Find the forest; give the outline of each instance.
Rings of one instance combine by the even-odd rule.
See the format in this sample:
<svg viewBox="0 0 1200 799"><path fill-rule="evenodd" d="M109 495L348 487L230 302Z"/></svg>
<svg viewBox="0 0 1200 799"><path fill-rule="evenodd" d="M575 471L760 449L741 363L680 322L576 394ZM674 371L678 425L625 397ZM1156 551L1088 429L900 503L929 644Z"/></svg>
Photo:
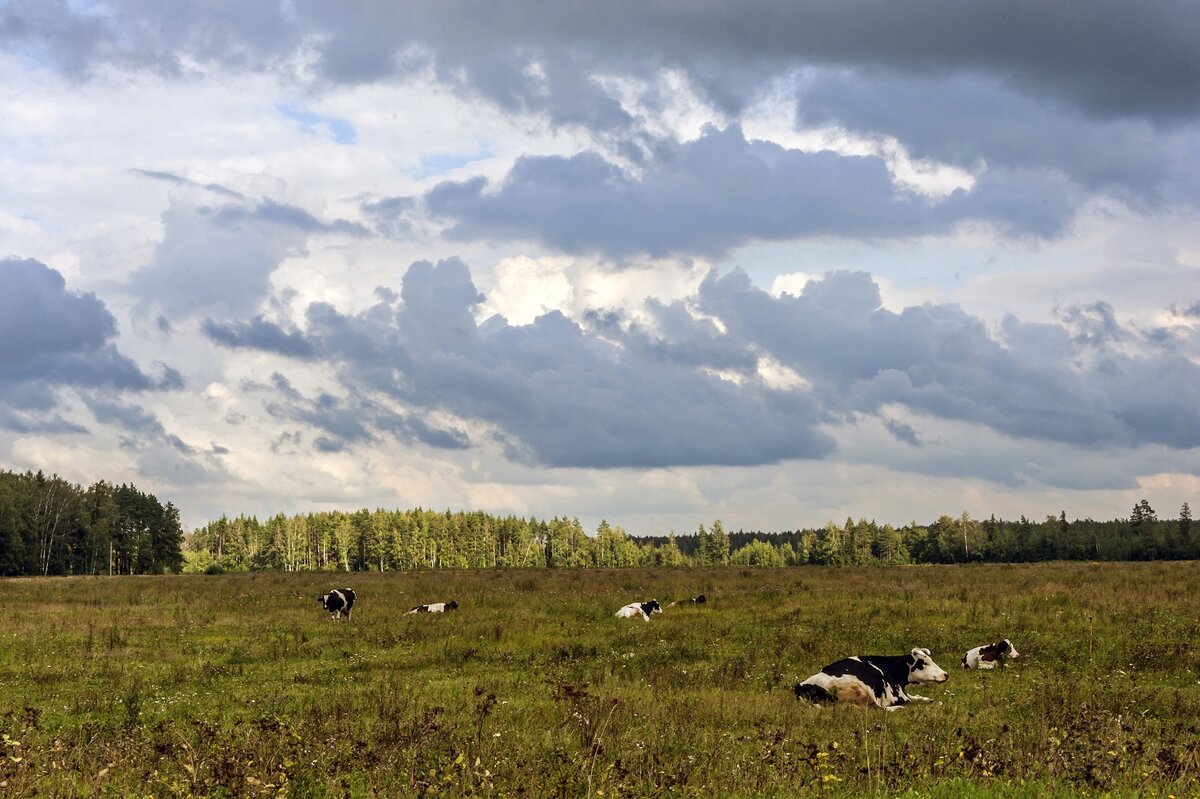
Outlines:
<svg viewBox="0 0 1200 799"><path fill-rule="evenodd" d="M254 516L220 517L184 536L178 508L132 486L99 481L85 489L54 475L0 471L0 576L27 575L143 574L186 571L223 572L282 570L394 571L423 569L684 567L697 566L778 567L800 565L893 565L918 563L1023 562L1054 560L1114 561L1200 559L1200 535L1192 529L1190 508L1185 502L1174 519L1161 519L1145 498L1132 507L1129 517L1111 520L1067 519L1065 512L1036 521L1022 516L1016 520L944 515L929 523L912 522L899 527L863 519L779 532L727 530L720 519L689 533L660 536L636 535L603 520L591 535L574 516L543 519L493 515L481 511L383 510L333 511L292 515L278 514L263 521Z"/></svg>
<svg viewBox="0 0 1200 799"><path fill-rule="evenodd" d="M21 473L0 470L0 576L43 575L149 574L180 571L185 563L182 551L183 533L178 509L169 502L163 506L156 497L129 485L114 485L100 480L86 489L58 477L29 472Z"/></svg>
<svg viewBox="0 0 1200 799"><path fill-rule="evenodd" d="M489 568L595 568L707 566L774 567L801 565L894 565L912 563L1023 562L1051 560L1108 561L1200 558L1200 538L1192 530L1190 509L1185 502L1177 519L1160 520L1146 499L1132 508L1129 518L1108 521L1068 520L1064 512L1038 521L943 515L928 525L915 522L899 527L862 519L785 532L727 531L719 519L690 533L639 537L603 520L590 536L577 518L557 517L546 520L470 512L415 509L275 515L263 522L252 516L222 517L194 531L187 539L188 571L286 570L394 570Z"/></svg>

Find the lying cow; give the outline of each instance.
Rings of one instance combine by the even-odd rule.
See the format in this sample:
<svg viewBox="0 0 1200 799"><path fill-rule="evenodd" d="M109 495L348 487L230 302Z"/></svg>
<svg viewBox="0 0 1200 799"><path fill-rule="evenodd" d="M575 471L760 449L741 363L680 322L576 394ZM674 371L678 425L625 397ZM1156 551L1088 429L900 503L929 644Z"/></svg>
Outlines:
<svg viewBox="0 0 1200 799"><path fill-rule="evenodd" d="M654 613L661 613L662 609L657 600L653 599L645 603L632 603L625 606L616 612L615 616L618 618L639 618L646 622L650 622L650 615Z"/></svg>
<svg viewBox="0 0 1200 799"><path fill-rule="evenodd" d="M351 616L351 612L356 596L354 591L347 588L331 590L328 594L318 597L318 601L322 603L325 610L331 613L331 617L336 620L344 615L348 621Z"/></svg>
<svg viewBox="0 0 1200 799"><path fill-rule="evenodd" d="M706 603L706 598L704 594L701 594L693 598L687 600L675 601L670 603L667 607L671 607L679 605L694 604L702 604Z"/></svg>
<svg viewBox="0 0 1200 799"><path fill-rule="evenodd" d="M907 693L906 686L910 684L947 682L949 675L930 659L930 649L914 648L908 655L884 656L870 655L849 657L827 666L795 687L797 697L818 704L845 702L863 705L873 705L893 711L912 701L933 701L925 697Z"/></svg>
<svg viewBox="0 0 1200 799"><path fill-rule="evenodd" d="M417 613L441 613L456 610L458 606L457 602L453 600L446 603L436 603L416 606L409 611L410 614Z"/></svg>
<svg viewBox="0 0 1200 799"><path fill-rule="evenodd" d="M994 669L997 664L1004 666L1005 660L1018 658L1019 654L1008 639L1004 639L998 642L974 648L966 652L962 659L961 664L963 668Z"/></svg>

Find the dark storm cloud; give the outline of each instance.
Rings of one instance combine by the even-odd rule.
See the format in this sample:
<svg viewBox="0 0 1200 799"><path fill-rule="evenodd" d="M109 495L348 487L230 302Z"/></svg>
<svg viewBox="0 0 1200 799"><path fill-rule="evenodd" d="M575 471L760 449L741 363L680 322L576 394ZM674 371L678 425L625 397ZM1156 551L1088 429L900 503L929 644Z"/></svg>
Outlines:
<svg viewBox="0 0 1200 799"><path fill-rule="evenodd" d="M770 142L748 141L736 125L722 131L709 127L699 139L678 145L645 167L637 178L593 151L571 156L522 157L498 186L481 177L440 183L424 196L425 209L434 218L450 222L443 235L452 240L532 240L569 253L598 253L617 259L636 254L658 257L674 254L720 256L751 241L789 240L829 236L878 240L946 233L964 221L992 226L1009 235L1050 238L1065 232L1086 194L1055 171L1013 171L998 167L980 174L971 190L960 189L939 200L896 185L883 158L787 149Z"/></svg>
<svg viewBox="0 0 1200 799"><path fill-rule="evenodd" d="M180 73L186 60L252 69L293 70L289 56L315 48L317 73L326 81L360 84L428 70L510 110L529 110L603 129L621 127L624 113L592 80L593 74L645 74L648 68L665 65L688 70L716 103L735 111L762 86L764 77L808 65L829 65L925 76L964 73L993 75L1030 94L1052 97L1101 116L1194 117L1200 109L1200 54L1194 44L1200 13L1190 0L1133 4L1119 0L1102 0L1088 4L1026 0L998 5L939 0L895 3L884 0L752 0L742 3L678 3L671 0L625 0L600 4L537 2L493 3L482 0L380 3L364 0L331 4L317 0L249 3L234 1L162 5L141 0L112 0L97 8L58 0L13 0L0 11L0 39L30 56L79 75L98 63L142 65L168 73Z"/></svg>
<svg viewBox="0 0 1200 799"><path fill-rule="evenodd" d="M797 94L799 124L806 126L836 125L867 136L890 135L902 142L914 157L941 161L976 172L983 163L1014 173L1056 172L1082 190L1107 192L1132 201L1152 204L1172 200L1196 201L1200 196L1200 174L1193 143L1198 133L1195 124L1163 130L1146 119L1128 117L1098 118L1081 110L1022 93L997 78L958 74L935 78L824 71L803 80ZM1035 192L1036 184L1024 188Z"/></svg>
<svg viewBox="0 0 1200 799"><path fill-rule="evenodd" d="M903 237L947 228L949 223L938 219L929 200L894 186L885 162L879 157L846 157L828 151L812 153L786 149L772 143L746 140L738 125L722 131L710 128L697 140L679 145L674 152L650 165L639 179L590 151L575 156L521 157L500 185L493 188L485 178L439 184L423 198L429 214L452 222L445 235L452 239L508 239L540 241L566 252L599 252L615 257L644 253L655 257L675 253L718 255L752 240L775 240L819 236Z"/></svg>
<svg viewBox="0 0 1200 799"><path fill-rule="evenodd" d="M442 3L296 0L170 4L117 0L94 6L54 0L15 0L0 10L0 40L32 60L81 76L103 63L176 75L212 64L230 70L270 71L319 91L365 82L432 79L469 98L481 98L508 113L590 130L605 149L646 172L637 180L600 154L522 159L499 186L480 179L444 184L425 196L425 207L450 221L452 239L531 239L568 252L720 255L748 241L821 236L880 238L946 233L960 220L980 221L1009 236L1053 237L1067 231L1080 205L1100 194L1140 207L1194 206L1200 198L1200 165L1194 145L1200 111L1199 11L1189 0L1135 4L1114 0L1088 4L1023 0L998 6L952 0L806 0L794 3L760 0L735 4L632 0L600 4L450 0ZM752 102L785 94L780 86L796 84L801 122L843 126L868 139L894 137L916 156L954 164L978 174L976 186L937 205L896 188L880 159L776 150L726 131L685 145L655 137L649 120L678 100L654 82L661 69L678 70L732 121ZM213 238L232 273L199 286L194 276L206 271L188 251L166 253L151 293L182 286L187 297L167 299L177 314L224 304L231 314L247 312L235 297L260 298L270 262L299 244L280 233L251 235L239 246L223 230ZM365 229L349 221L321 223L300 209L264 203L220 212L298 232L364 235ZM415 229L412 197L366 203L362 211L381 235L407 239ZM638 98L623 106L608 81L617 77ZM183 181L178 176L147 171L147 177Z"/></svg>
<svg viewBox="0 0 1200 799"><path fill-rule="evenodd" d="M60 406L59 390L66 387L102 391L140 391L178 387L179 373L161 364L162 377L156 378L143 372L135 363L120 353L113 342L117 332L115 319L95 294L70 291L61 274L37 260L0 259L0 427L26 431L34 430L79 432L78 426L62 420L55 411Z"/></svg>
<svg viewBox="0 0 1200 799"><path fill-rule="evenodd" d="M60 273L35 260L3 259L0 263L0 368L16 369L20 364L43 360L49 357L96 350L116 334L116 322L103 303L94 294L68 291Z"/></svg>

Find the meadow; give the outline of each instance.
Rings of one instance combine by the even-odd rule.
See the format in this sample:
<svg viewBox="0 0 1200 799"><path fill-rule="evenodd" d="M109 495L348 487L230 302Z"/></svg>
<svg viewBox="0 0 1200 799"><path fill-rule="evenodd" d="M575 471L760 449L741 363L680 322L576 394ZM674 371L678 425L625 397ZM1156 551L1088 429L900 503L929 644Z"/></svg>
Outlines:
<svg viewBox="0 0 1200 799"><path fill-rule="evenodd" d="M2 796L575 797L927 796L934 797L1200 796L1200 562L805 568L262 574L0 580L0 790ZM828 662L857 653L898 654L926 646L952 679L917 691L938 701L890 713L857 707L810 707L795 700L792 686ZM963 671L957 663L965 649L1003 637L1012 638L1022 657L1001 671ZM629 601L684 599L705 592L707 605L669 608L650 623L612 618ZM317 603L317 594L344 585L358 593L352 622L333 622ZM455 614L406 615L412 605L453 599L462 606Z"/></svg>

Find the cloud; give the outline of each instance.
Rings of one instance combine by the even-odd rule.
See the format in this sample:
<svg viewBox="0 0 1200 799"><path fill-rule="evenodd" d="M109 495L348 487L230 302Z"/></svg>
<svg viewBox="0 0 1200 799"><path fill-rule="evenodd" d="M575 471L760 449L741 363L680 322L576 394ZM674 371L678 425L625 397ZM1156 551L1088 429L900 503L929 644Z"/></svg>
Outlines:
<svg viewBox="0 0 1200 799"><path fill-rule="evenodd" d="M130 170L131 173L154 180L165 182L174 185L203 189L225 197L236 199L244 199L244 195L219 184L211 183L200 183L172 173L154 170L135 168Z"/></svg>
<svg viewBox="0 0 1200 799"><path fill-rule="evenodd" d="M151 479L176 485L199 486L220 482L229 476L220 456L227 453L227 449L215 445L206 451L188 444L177 435L168 431L157 416L140 405L94 393L84 395L85 402L96 422L119 431L118 438L121 448L133 456L140 474Z"/></svg>
<svg viewBox="0 0 1200 799"><path fill-rule="evenodd" d="M761 464L828 456L834 444L824 431L875 416L885 431L911 448L926 449L931 442L895 410L932 420L990 428L1004 438L1091 449L1161 445L1182 451L1200 446L1200 367L1153 336L1121 327L1110 307L1102 303L1063 312L1061 323L1024 323L1010 315L996 332L955 305L924 304L895 312L882 308L878 284L866 273L831 273L808 282L799 295L770 296L738 269L721 277L712 271L687 302L645 304L645 322L629 321L620 313L591 310L581 326L554 310L516 327L499 316L476 323L473 312L483 300L462 261L415 262L404 277L400 298L385 290L374 308L348 315L322 303L308 307L304 337L317 359L330 363L353 398L378 394L412 410L407 420L435 412L489 426L510 459L547 466L599 468ZM380 420L364 421L366 403L323 396L307 401L287 385L274 387L284 396L272 413L324 431L326 448L370 440ZM1009 459L988 477L1017 483L1031 478L1029 469ZM763 357L796 375L784 388L771 385L761 373Z"/></svg>
<svg viewBox="0 0 1200 799"><path fill-rule="evenodd" d="M749 464L825 455L832 443L818 428L817 412L803 396L770 390L754 378L740 386L697 368L676 350L657 348L640 332L641 346L624 348L608 342L554 311L527 325L513 326L498 316L477 324L472 312L482 300L461 260L449 259L438 263L415 262L404 277L400 303L384 292L378 305L360 314L345 315L326 305L312 305L307 314L306 334L320 358L336 366L341 383L360 396L379 394L424 414L445 413L491 427L512 459L552 466L610 468L702 464ZM275 386L282 396L272 413L322 429L331 443L349 445L368 437L367 427L382 427L378 420L367 423L332 396L306 401L291 394L290 386Z"/></svg>
<svg viewBox="0 0 1200 799"><path fill-rule="evenodd" d="M312 346L298 330L286 329L259 316L246 323L224 323L211 319L206 319L202 326L203 333L213 342L232 349L245 348L275 353L296 358L310 357L313 353Z"/></svg>
<svg viewBox="0 0 1200 799"><path fill-rule="evenodd" d="M1194 82L1200 63L1191 33L1197 23L1194 4L1181 0L1134 6L1119 0L1103 0L1082 10L1071 4L1024 0L1001 9L951 0L928 0L900 5L881 0L812 0L787 4L756 0L734 6L627 0L602 6L516 2L499 7L479 0L381 5L362 0L331 5L313 0L285 3L191 3L167 10L136 0L113 0L99 7L54 0L12 0L0 13L0 39L32 57L79 76L103 64L142 65L169 74L183 73L190 64L299 73L306 53L315 53L314 73L327 82L358 83L392 79L424 70L508 109L543 112L555 120L611 129L624 123L621 108L593 81L594 74L641 74L663 64L686 70L715 103L736 111L762 86L764 76L811 65L850 67L916 76L970 73L995 76L1029 94L1052 98L1099 116L1143 116L1167 120L1196 116L1200 105Z"/></svg>
<svg viewBox="0 0 1200 799"><path fill-rule="evenodd" d="M12 369L23 364L74 353L94 350L116 335L116 322L103 303L94 294L68 291L60 273L35 260L10 259L0 260L0 365Z"/></svg>
<svg viewBox="0 0 1200 799"><path fill-rule="evenodd" d="M787 149L771 142L748 141L736 124L720 131L709 126L698 139L679 144L634 175L591 150L572 156L527 156L520 158L498 186L481 177L440 183L423 196L425 211L449 224L443 235L451 241L535 241L571 254L601 254L617 260L631 256L699 255L716 258L751 242L832 237L873 240L897 239L948 233L964 221L986 224L1014 236L1052 238L1066 231L1087 195L1057 172L994 169L979 175L971 189L959 189L939 200L907 190L894 181L884 158ZM387 220L386 211L374 204L367 210ZM398 207L401 219L412 210L404 203Z"/></svg>
<svg viewBox="0 0 1200 799"><path fill-rule="evenodd" d="M60 404L59 389L67 388L115 391L140 391L179 387L179 373L163 365L163 376L157 379L143 372L134 362L119 352L113 341L117 333L116 321L102 301L93 294L68 290L63 275L37 260L0 259L0 426L16 430L33 430L79 432L81 428L54 414Z"/></svg>
<svg viewBox="0 0 1200 799"><path fill-rule="evenodd" d="M134 272L128 288L147 306L158 309L169 321L205 313L227 316L243 316L256 311L269 292L269 279L285 258L301 252L311 236L344 236L355 238L369 234L362 226L342 219L324 223L302 208L266 199L257 200L243 199L210 203L185 191L174 194L163 216L163 238L156 247L150 262Z"/></svg>
<svg viewBox="0 0 1200 799"><path fill-rule="evenodd" d="M386 433L403 444L421 443L439 449L464 449L471 443L467 434L459 429L433 425L415 416L399 413L380 402L353 388L346 397L339 397L323 391L313 398L304 397L282 374L274 373L269 385L247 383L247 390L275 395L264 403L267 411L274 418L307 425L321 432L314 440L314 446L320 452L331 453L344 451L352 446L377 442L379 433Z"/></svg>
<svg viewBox="0 0 1200 799"><path fill-rule="evenodd" d="M650 164L639 179L591 151L572 156L521 157L500 185L493 188L485 178L440 183L423 197L428 213L451 222L445 234L451 240L534 240L571 253L602 253L615 258L644 253L654 257L676 254L718 255L753 240L773 240L825 236L898 237L945 229L927 200L895 186L882 158L839 155L829 151L809 153L759 141L747 141L737 125L721 131L710 127L699 139L679 145L670 154Z"/></svg>
<svg viewBox="0 0 1200 799"><path fill-rule="evenodd" d="M867 70L824 70L801 81L796 93L799 126L836 126L866 137L894 136L913 157L953 165L975 172L982 169L1035 179L1046 173L1057 174L1081 191L1106 193L1136 204L1159 204L1166 201L1197 201L1198 169L1193 143L1197 132L1195 124L1160 125L1145 117L1128 116L1098 117L1084 109L1052 102L1035 94L1024 93L1001 78L970 73L951 73L939 76L883 75ZM1018 188L1029 193L1040 193L1041 187L1031 182Z"/></svg>
<svg viewBox="0 0 1200 799"><path fill-rule="evenodd" d="M1057 325L1028 325L1011 316L1003 324L1004 341L993 336L982 321L954 305L925 304L896 313L878 306L878 288L863 275L835 273L807 284L801 296L774 297L751 285L747 275L737 270L723 277L710 276L700 288L699 309L719 319L741 343L760 348L813 383L813 392L828 411L876 413L891 403L942 419L973 422L1015 438L1070 443L1081 447L1124 446L1153 443L1179 448L1200 447L1200 365L1142 336L1138 348L1116 350L1106 345L1117 336L1110 308L1101 304L1069 318L1075 324L1086 323L1082 335Z"/></svg>

